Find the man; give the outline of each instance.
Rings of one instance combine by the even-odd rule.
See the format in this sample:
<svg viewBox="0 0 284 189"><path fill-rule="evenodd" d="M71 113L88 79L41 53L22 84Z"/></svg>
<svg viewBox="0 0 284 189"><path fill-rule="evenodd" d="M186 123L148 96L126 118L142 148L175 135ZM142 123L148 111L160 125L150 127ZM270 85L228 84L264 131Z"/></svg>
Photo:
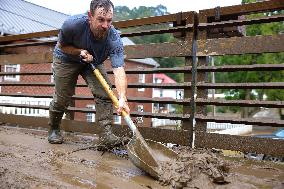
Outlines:
<svg viewBox="0 0 284 189"><path fill-rule="evenodd" d="M49 110L50 118L49 122L50 128L48 139L49 143L56 144L60 144L64 141L60 131L60 123L63 115L70 102L72 96L75 92L75 88L79 74L81 75L91 90L96 102L96 121L100 130L99 137L101 145L112 146L121 142L122 139L113 134L111 130L113 106L108 96L90 68L90 63L94 63L108 82L110 84L103 66L103 61L110 57L112 67L114 72L115 84L119 97L119 105L117 112L120 114L123 109L128 113L130 112L127 102L126 94L127 82L124 69L123 46L121 39L117 32L112 25L113 12L114 6L110 0L92 0L90 4L90 9L88 12L88 16L84 15L77 15L69 17L63 24L59 34L57 43L54 51L53 70L55 85L55 92Z"/></svg>

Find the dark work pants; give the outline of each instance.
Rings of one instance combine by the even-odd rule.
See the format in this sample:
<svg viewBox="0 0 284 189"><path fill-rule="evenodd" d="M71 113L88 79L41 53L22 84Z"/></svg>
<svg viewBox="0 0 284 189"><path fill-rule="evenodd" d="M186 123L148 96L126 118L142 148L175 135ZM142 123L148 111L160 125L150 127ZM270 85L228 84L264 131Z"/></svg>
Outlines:
<svg viewBox="0 0 284 189"><path fill-rule="evenodd" d="M102 131L105 126L111 125L113 116L112 111L113 113L113 107L110 99L100 83L87 64L79 63L70 63L62 62L58 59L54 57L52 68L54 77L55 87L55 92L49 108L51 112L56 112L60 113L65 112L67 108L71 102L71 98L75 93L75 89L79 74L81 75L91 90L96 102L96 121L101 131ZM111 86L105 70L102 64L97 67L108 83Z"/></svg>

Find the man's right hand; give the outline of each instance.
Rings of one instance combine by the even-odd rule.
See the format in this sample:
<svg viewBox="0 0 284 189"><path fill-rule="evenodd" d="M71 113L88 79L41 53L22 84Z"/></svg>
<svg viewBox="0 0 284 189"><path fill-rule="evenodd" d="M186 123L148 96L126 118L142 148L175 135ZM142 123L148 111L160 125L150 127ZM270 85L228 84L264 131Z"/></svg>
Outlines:
<svg viewBox="0 0 284 189"><path fill-rule="evenodd" d="M89 63L93 62L93 57L87 50L83 50L80 52L80 56L81 56L83 61Z"/></svg>

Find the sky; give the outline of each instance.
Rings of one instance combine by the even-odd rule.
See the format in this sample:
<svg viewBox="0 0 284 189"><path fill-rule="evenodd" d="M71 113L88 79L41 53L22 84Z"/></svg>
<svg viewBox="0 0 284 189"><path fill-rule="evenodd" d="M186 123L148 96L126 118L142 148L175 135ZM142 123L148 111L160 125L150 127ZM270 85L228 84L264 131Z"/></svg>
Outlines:
<svg viewBox="0 0 284 189"><path fill-rule="evenodd" d="M218 6L228 6L240 4L242 0L112 0L115 6L127 6L131 9L135 7L144 6L150 7L151 6L155 7L161 4L167 7L168 12L173 13L181 12L194 11L198 12L198 10L206 9L210 8L214 8ZM49 8L53 10L72 15L76 14L85 13L89 9L89 5L91 0L24 0L38 5Z"/></svg>

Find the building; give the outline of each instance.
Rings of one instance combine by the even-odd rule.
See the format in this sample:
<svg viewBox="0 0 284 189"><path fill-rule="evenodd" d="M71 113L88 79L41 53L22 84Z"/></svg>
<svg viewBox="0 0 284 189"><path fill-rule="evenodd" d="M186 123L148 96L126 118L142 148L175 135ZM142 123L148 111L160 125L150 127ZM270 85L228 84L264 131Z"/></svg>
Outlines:
<svg viewBox="0 0 284 189"><path fill-rule="evenodd" d="M158 88L154 88L153 91L153 98L168 99L183 99L184 95L184 93L183 89L168 89ZM164 114L172 113L176 111L176 108L171 104L164 104L154 103L153 106L153 113L166 113ZM176 120L162 119L158 119L154 118L153 117L152 122L153 127L163 126L167 126L176 125L180 123L181 122ZM177 83L173 79L166 75L167 74L154 74L154 83L165 83L163 84L170 83Z"/></svg>

